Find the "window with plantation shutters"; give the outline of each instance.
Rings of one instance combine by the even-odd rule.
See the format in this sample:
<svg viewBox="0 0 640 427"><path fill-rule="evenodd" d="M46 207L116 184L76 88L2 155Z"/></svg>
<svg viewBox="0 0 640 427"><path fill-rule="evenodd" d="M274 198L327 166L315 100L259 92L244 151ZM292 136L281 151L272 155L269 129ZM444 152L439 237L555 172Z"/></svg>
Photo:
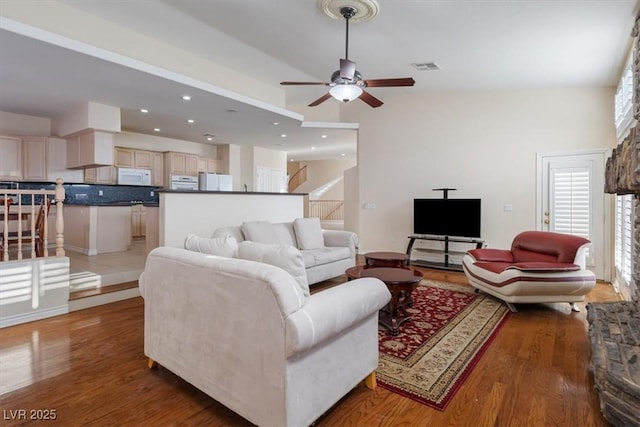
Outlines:
<svg viewBox="0 0 640 427"><path fill-rule="evenodd" d="M632 75L632 63L631 58L629 58L618 85L615 96L615 107L614 118L618 140L622 140L623 137L633 125L633 114L632 109L633 105L632 94L633 90Z"/></svg>
<svg viewBox="0 0 640 427"><path fill-rule="evenodd" d="M551 230L556 232L580 236L591 240L591 196L590 191L591 167L551 167L551 189L553 194L551 198ZM589 251L586 256L589 260Z"/></svg>
<svg viewBox="0 0 640 427"><path fill-rule="evenodd" d="M623 296L628 299L631 297L631 276L634 265L632 241L633 236L632 221L634 217L633 196L629 195L616 196L615 241L615 282ZM614 119L618 141L622 141L629 133L631 128L636 125L636 121L633 117L633 69L632 64L633 52L631 52L623 70L615 95Z"/></svg>
<svg viewBox="0 0 640 427"><path fill-rule="evenodd" d="M625 285L631 284L632 264L632 227L633 195L616 196L616 220L615 257L616 275L623 280Z"/></svg>

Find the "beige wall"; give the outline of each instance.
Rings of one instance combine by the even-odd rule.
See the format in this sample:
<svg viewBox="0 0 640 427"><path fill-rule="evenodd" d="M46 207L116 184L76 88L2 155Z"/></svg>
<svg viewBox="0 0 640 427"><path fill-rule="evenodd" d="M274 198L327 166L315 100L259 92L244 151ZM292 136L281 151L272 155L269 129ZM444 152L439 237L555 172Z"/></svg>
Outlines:
<svg viewBox="0 0 640 427"><path fill-rule="evenodd" d="M24 115L0 111L0 134L5 135L20 135L43 136L51 136L51 119Z"/></svg>
<svg viewBox="0 0 640 427"><path fill-rule="evenodd" d="M267 168L278 169L286 171L287 167L287 153L284 151L272 150L259 147L254 147L254 167L263 167Z"/></svg>
<svg viewBox="0 0 640 427"><path fill-rule="evenodd" d="M327 160L307 161L302 163L307 164L307 181L294 190L295 192L306 193L310 193L310 200L320 199L333 200L344 200L344 183L342 179L345 170L352 168L356 163L356 159L346 159L342 160ZM312 192L322 186L337 179L341 179L337 183L319 197L316 197Z"/></svg>
<svg viewBox="0 0 640 427"><path fill-rule="evenodd" d="M209 144L205 144L182 140L168 138L150 135L127 132L122 132L114 135L114 146L139 149L141 150L162 151L173 151L191 153L202 157L217 158L217 149L215 145Z"/></svg>
<svg viewBox="0 0 640 427"><path fill-rule="evenodd" d="M360 122L358 160L359 180L359 230L361 250L405 250L413 223L412 198L439 198L442 194L431 189L445 187L458 188L450 197L477 197L482 199L482 236L493 247L507 247L516 233L526 229L535 229L536 175L536 154L613 147L616 141L612 115L614 92L613 88L595 89L560 89L520 91L448 93L419 93L403 91L396 94L385 94L385 106L374 110L361 103L343 106L343 121ZM375 202L376 209L363 209L366 202ZM513 212L505 212L502 207L508 203L513 205Z"/></svg>

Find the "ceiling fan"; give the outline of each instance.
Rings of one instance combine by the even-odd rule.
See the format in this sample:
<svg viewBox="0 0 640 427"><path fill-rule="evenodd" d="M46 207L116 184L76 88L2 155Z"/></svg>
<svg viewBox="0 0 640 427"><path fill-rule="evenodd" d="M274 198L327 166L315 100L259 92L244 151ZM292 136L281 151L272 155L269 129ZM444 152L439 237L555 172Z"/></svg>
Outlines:
<svg viewBox="0 0 640 427"><path fill-rule="evenodd" d="M297 82L283 81L280 85L323 85L331 87L329 92L316 100L309 104L310 107L318 105L332 97L345 103L358 98L375 109L384 103L363 89L367 87L383 87L406 86L412 86L416 83L412 77L403 78L375 79L364 80L360 72L355 69L355 62L348 60L349 25L349 21L358 12L352 7L341 7L340 12L346 21L346 40L345 59L340 59L340 69L332 73L330 83L322 82Z"/></svg>

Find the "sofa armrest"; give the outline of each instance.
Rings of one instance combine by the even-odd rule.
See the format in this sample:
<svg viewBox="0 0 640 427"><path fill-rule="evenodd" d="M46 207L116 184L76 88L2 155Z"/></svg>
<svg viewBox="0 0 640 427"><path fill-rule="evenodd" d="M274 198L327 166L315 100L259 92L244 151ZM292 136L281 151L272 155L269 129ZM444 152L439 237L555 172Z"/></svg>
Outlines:
<svg viewBox="0 0 640 427"><path fill-rule="evenodd" d="M538 262L537 262L522 262L513 264L505 269L513 269L525 272L565 272L578 271L582 269L578 264L567 263Z"/></svg>
<svg viewBox="0 0 640 427"><path fill-rule="evenodd" d="M322 230L323 237L325 246L330 247L346 247L350 248L353 256L355 257L357 251L358 245L358 235L352 232L341 230Z"/></svg>
<svg viewBox="0 0 640 427"><path fill-rule="evenodd" d="M286 356L288 357L311 348L334 336L339 334L368 317L375 314L389 302L391 297L386 285L378 279L372 278L360 278L314 294L307 298L304 305L286 318Z"/></svg>
<svg viewBox="0 0 640 427"><path fill-rule="evenodd" d="M474 249L467 252L470 256L474 258L474 261L493 262L500 262L513 263L514 259L512 254L510 250L497 249L487 248L483 248L479 249Z"/></svg>

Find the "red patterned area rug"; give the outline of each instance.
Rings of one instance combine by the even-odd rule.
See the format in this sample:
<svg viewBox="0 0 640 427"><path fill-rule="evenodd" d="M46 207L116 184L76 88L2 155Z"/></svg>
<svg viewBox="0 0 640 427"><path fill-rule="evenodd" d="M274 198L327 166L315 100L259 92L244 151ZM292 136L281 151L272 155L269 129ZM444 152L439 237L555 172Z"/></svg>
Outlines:
<svg viewBox="0 0 640 427"><path fill-rule="evenodd" d="M476 364L508 317L509 311L506 305L495 299L478 294L469 286L423 280L412 294L413 306L406 309L412 319L401 325L397 336L392 336L385 327L379 327L379 365L376 373L378 384L382 387L442 411Z"/></svg>

